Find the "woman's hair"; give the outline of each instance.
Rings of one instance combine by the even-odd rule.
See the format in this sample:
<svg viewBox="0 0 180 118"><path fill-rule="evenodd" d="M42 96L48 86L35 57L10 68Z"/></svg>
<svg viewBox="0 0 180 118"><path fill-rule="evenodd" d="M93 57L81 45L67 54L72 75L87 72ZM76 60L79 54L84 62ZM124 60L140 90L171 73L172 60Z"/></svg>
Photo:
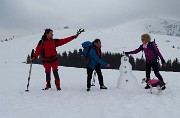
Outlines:
<svg viewBox="0 0 180 118"><path fill-rule="evenodd" d="M44 33L41 39L43 40L47 40L47 38L46 34L47 34L52 31L54 31L52 29L48 28L46 29L45 29Z"/></svg>
<svg viewBox="0 0 180 118"><path fill-rule="evenodd" d="M141 37L142 42L144 40L148 42L152 41L151 40L151 38L149 34L142 34Z"/></svg>
<svg viewBox="0 0 180 118"><path fill-rule="evenodd" d="M93 42L93 46L95 46L95 43L97 43L101 40L99 39L95 39Z"/></svg>
<svg viewBox="0 0 180 118"><path fill-rule="evenodd" d="M92 42L97 43L101 40L100 39L96 39Z"/></svg>

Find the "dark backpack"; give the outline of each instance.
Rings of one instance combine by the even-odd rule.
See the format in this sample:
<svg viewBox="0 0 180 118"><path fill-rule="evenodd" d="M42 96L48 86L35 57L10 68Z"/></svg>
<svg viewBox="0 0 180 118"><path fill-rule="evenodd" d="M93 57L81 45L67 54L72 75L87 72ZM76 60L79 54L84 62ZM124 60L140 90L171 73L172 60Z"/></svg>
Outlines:
<svg viewBox="0 0 180 118"><path fill-rule="evenodd" d="M82 59L86 60L87 62L88 58L88 55L90 50L92 46L91 44L93 44L89 41L86 41L81 44L83 48L82 55L81 54Z"/></svg>

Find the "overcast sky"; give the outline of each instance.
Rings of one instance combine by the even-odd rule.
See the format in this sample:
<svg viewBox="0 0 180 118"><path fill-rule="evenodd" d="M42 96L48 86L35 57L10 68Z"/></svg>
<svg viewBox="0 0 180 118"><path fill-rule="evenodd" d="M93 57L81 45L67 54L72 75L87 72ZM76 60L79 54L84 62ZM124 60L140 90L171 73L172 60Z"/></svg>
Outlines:
<svg viewBox="0 0 180 118"><path fill-rule="evenodd" d="M42 29L49 28L55 29L55 28L67 26L75 28L81 28L79 27L88 28L97 28L108 27L118 25L139 18L151 16L165 16L173 18L180 20L180 0L0 0L0 39L10 36L15 35L20 35L27 32L30 34L37 32L41 32Z"/></svg>

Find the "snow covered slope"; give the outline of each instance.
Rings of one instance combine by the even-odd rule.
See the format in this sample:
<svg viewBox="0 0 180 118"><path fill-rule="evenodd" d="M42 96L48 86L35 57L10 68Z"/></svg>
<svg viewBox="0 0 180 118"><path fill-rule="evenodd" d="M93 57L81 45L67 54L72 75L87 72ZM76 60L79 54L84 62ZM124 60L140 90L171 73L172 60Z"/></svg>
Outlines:
<svg viewBox="0 0 180 118"><path fill-rule="evenodd" d="M139 47L141 43L140 37L142 33L146 33L146 32L138 30L139 26L138 28L137 26L137 31L133 30L134 31L129 30L132 28L130 26L126 24L127 25L123 25L106 29L92 30L88 30L87 28L86 32L81 34L78 38L67 44L63 46L57 48L57 51L61 53L65 51L74 51L72 50L81 48L81 43L88 40L92 41L96 38L100 38L102 41L102 46L103 44L102 50L103 52L107 51L114 52L118 52L122 53L124 51L129 51ZM28 36L11 40L9 41L0 42L0 53L1 57L0 59L0 63L4 63L19 62L17 63L25 62L26 60L27 55L30 54L32 48L35 48L41 38L43 32L43 30L41 34L35 34ZM160 50L165 59L165 60L169 59L173 59L177 58L180 59L180 39L179 37L163 35L153 34L151 34L152 38L152 39L156 39L156 43L157 43ZM54 38L62 38L67 37L76 33L77 29L68 29L64 30L58 30L54 31ZM142 53L140 53L136 55L132 55L135 57L141 57ZM134 25L137 24L135 21ZM133 28L136 29L136 27Z"/></svg>
<svg viewBox="0 0 180 118"><path fill-rule="evenodd" d="M179 118L180 114L179 110L180 106L180 100L179 102L180 94L178 91L180 91L179 80L180 73L164 72L160 72L164 77L164 81L168 82L167 89L160 94L161 95L156 95L157 92L155 88L153 90L154 94L149 94L148 91L150 90L145 90L143 85L140 82L144 76L145 72L141 71L133 71L133 73L136 77L138 79L138 83L142 89L136 92L132 91L126 91L122 89L118 89L116 88L119 75L120 74L118 70L102 70L104 77L104 82L108 89L106 90L100 90L97 77L95 79L95 87L92 87L91 91L87 92L86 89L86 69L81 69L73 68L59 67L59 72L60 74L62 91L56 91L54 83L54 78L52 77L52 89L48 91L44 91L40 90L45 86L45 75L43 66L37 65L33 65L32 72L31 80L30 81L29 92L25 92L26 88L29 68L29 65L25 64L6 64L0 64L0 73L1 77L0 88L0 114L1 118L85 118L83 117L90 118L146 118Z"/></svg>

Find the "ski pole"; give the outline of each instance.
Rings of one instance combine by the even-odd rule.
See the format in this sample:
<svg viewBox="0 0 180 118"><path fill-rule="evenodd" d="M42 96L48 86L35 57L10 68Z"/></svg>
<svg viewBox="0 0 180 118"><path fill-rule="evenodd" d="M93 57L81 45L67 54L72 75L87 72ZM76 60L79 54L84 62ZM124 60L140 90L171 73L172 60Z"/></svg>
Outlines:
<svg viewBox="0 0 180 118"><path fill-rule="evenodd" d="M28 89L29 85L31 72L32 68L32 60L30 63L29 75L28 78L27 90L24 91L28 92L29 90ZM32 49L31 56L31 60L33 57L34 53L34 49Z"/></svg>

